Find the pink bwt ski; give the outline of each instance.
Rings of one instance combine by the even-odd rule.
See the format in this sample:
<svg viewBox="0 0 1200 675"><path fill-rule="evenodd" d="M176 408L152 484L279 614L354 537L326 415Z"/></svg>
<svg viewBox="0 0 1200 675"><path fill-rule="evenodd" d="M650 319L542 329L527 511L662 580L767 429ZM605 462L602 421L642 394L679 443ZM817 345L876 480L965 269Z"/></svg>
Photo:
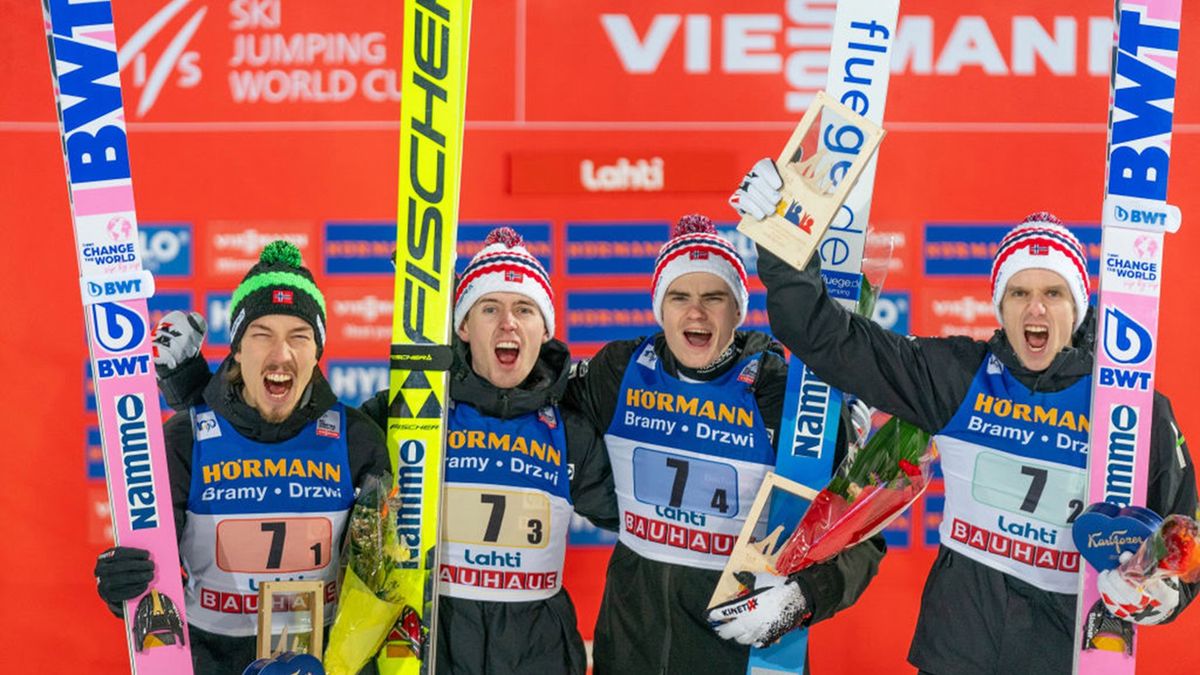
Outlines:
<svg viewBox="0 0 1200 675"><path fill-rule="evenodd" d="M104 1L71 4L63 0L45 0L43 7L74 226L76 249L115 540L120 545L147 549L158 570L146 594L125 603L124 612L132 673L192 673L192 666L184 613L184 601L157 386L151 358L152 350L146 299L154 294L153 277L142 268L125 129L111 3Z"/></svg>

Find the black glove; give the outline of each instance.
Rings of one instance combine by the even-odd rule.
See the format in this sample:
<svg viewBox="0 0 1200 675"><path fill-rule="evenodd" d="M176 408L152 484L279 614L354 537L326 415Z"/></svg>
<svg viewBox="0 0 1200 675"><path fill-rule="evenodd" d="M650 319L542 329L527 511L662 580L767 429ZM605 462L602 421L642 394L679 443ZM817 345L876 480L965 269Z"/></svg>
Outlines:
<svg viewBox="0 0 1200 675"><path fill-rule="evenodd" d="M146 592L155 572L155 563L149 559L149 551L138 548L117 546L106 550L98 556L94 571L97 582L97 592L113 614L119 618L123 617L123 602L137 597Z"/></svg>

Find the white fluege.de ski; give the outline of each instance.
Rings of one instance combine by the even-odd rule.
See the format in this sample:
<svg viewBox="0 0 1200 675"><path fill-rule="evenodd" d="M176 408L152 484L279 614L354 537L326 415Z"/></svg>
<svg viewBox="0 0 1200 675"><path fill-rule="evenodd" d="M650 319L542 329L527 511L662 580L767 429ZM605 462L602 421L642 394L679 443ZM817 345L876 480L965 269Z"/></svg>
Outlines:
<svg viewBox="0 0 1200 675"><path fill-rule="evenodd" d="M146 299L154 294L153 276L142 269L111 6L106 0L74 5L63 0L48 0L43 7L76 244L76 250L115 543L148 550L158 569L145 595L123 604L132 673L192 673L192 662L187 642L182 583L177 571L179 562L156 379L150 363L152 351Z"/></svg>
<svg viewBox="0 0 1200 675"><path fill-rule="evenodd" d="M1120 507L1146 505L1148 480L1162 256L1165 233L1179 229L1179 210L1166 202L1171 137L1173 121L1181 3L1176 0L1117 2L1111 84L1107 165L1102 220L1103 229L1096 353L1093 375L1092 424L1088 462L1088 503L1105 502ZM1097 570L1084 563L1080 576L1080 590L1077 608L1074 670L1078 673L1111 675L1135 673L1136 636L1131 629L1128 651L1106 651L1085 641L1085 629L1091 612L1104 611L1096 586Z"/></svg>

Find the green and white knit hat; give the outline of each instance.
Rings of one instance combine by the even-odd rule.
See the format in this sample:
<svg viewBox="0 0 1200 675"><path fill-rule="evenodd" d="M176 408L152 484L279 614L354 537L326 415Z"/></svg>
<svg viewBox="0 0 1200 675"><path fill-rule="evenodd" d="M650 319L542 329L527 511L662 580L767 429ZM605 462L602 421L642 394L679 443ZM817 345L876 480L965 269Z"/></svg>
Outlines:
<svg viewBox="0 0 1200 675"><path fill-rule="evenodd" d="M264 247L258 263L253 266L233 293L230 303L231 329L231 348L236 353L246 327L257 318L273 314L287 314L303 319L313 326L317 349L317 358L321 357L326 336L325 322L326 310L324 297L314 282L311 272L303 266L301 253L295 245L287 241L277 240Z"/></svg>

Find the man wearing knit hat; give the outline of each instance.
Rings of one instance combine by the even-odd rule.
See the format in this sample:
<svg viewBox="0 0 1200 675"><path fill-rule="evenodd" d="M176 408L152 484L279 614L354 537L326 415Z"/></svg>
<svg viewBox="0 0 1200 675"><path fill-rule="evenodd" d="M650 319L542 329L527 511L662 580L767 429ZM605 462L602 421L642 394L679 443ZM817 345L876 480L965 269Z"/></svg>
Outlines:
<svg viewBox="0 0 1200 675"><path fill-rule="evenodd" d="M751 643L768 644L790 629L822 620L853 603L875 573L884 549L881 536L849 550L828 563L812 566L787 579L776 577L755 588L754 618L742 633L741 643L720 639L709 626L707 604L765 474L773 468L788 367L776 342L763 333L737 330L747 317L748 294L744 264L731 243L718 235L709 218L694 214L681 219L659 252L651 285L653 313L662 330L652 337L612 342L575 369L566 403L580 407L605 434L620 514L619 539L611 559L593 647L595 673L695 673L743 675ZM842 425L838 453L845 453L847 428Z"/></svg>
<svg viewBox="0 0 1200 675"><path fill-rule="evenodd" d="M341 406L317 366L326 338L324 299L294 245L279 240L268 245L231 297L231 352L188 410L177 413L163 426L181 562L186 573L185 602L193 661L197 672L240 674L256 655L258 583L279 578L325 581L326 619L333 618L343 528L357 488L368 474L383 475L389 467L383 434L365 415ZM145 550L117 546L99 555L95 570L100 597L119 615L122 601L142 594L156 573L175 573L176 561L152 561ZM180 366L186 376L207 375L207 366L198 352L203 319L179 314L166 318L156 337L156 367ZM197 351L181 360L176 343L192 345Z"/></svg>
<svg viewBox="0 0 1200 675"><path fill-rule="evenodd" d="M1088 309L1089 284L1085 249L1054 215L1041 211L1029 216L1000 241L991 273L992 294L1000 329L986 342L963 337L906 339L844 309L825 292L817 256L800 272L760 246L758 269L765 286L772 331L825 381L934 434L946 482L940 551L925 585L917 627L908 658L922 673L1065 673L1072 667L1079 557L1071 539L1071 523L1085 506L1095 321ZM1146 506L1160 514L1195 514L1197 502L1194 470L1167 397L1156 393L1152 415L1150 477ZM1156 581L1135 589L1107 572L1101 579L1110 611L1145 625L1170 621L1191 601L1197 586ZM740 212L760 217L778 203L778 177L758 170L760 163L730 200Z"/></svg>
<svg viewBox="0 0 1200 675"><path fill-rule="evenodd" d="M456 288L453 349L447 441L436 668L440 673L530 672L569 675L584 675L588 663L572 602L561 583L570 515L575 511L603 528L615 529L616 515L610 470L602 439L587 418L556 405L564 396L570 364L567 346L554 337L557 322L548 274L512 228L496 228L463 271ZM173 407L189 400L208 378L207 367L198 353L204 326L179 314L162 319L157 357L161 387ZM362 405L361 411L381 427L387 427L389 392L385 389Z"/></svg>

